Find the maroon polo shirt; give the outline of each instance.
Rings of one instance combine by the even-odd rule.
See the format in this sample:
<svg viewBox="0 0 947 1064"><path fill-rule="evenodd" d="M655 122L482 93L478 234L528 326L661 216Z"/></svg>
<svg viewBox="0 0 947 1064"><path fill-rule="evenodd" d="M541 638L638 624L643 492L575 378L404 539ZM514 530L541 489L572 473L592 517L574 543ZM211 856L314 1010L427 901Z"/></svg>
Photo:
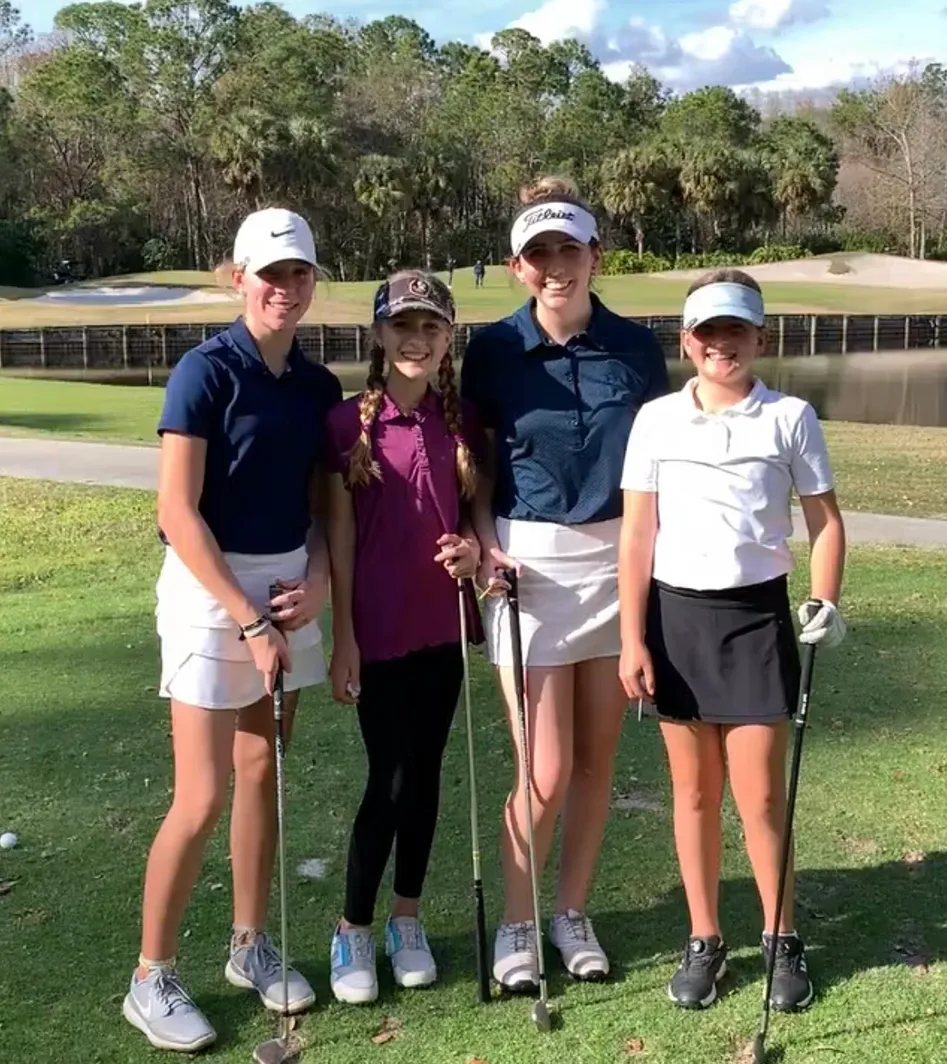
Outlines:
<svg viewBox="0 0 947 1064"><path fill-rule="evenodd" d="M460 508L454 441L447 428L438 395L431 389L413 413L402 414L386 392L372 430L372 450L383 478L353 489L356 535L353 614L355 635L363 662L395 658L425 647L460 641L457 584L433 558L439 551L437 540L446 532L458 532ZM356 395L331 409L327 422L327 470L345 475L348 455L360 434L359 399ZM463 436L477 459L483 456L483 435L472 407L462 404Z"/></svg>

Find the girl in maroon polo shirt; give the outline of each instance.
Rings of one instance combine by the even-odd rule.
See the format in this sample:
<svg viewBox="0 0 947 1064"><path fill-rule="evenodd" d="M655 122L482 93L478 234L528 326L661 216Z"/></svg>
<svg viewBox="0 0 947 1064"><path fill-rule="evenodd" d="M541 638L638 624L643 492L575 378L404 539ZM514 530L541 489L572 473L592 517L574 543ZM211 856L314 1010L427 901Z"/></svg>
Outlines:
<svg viewBox="0 0 947 1064"><path fill-rule="evenodd" d="M331 561L334 640L330 672L335 699L356 705L370 771L350 839L345 909L332 941L331 984L337 1000L354 1004L374 1001L378 992L372 922L382 875L395 842L394 898L385 928L385 946L397 983L404 987L427 986L436 979L436 966L417 913L437 820L442 757L463 680L456 579L473 577L479 564L480 548L463 515L476 483L471 419L461 413L452 364L453 300L447 287L436 277L415 270L396 274L377 290L374 309L374 344L366 390L332 410L328 420L330 487L328 535Z"/></svg>

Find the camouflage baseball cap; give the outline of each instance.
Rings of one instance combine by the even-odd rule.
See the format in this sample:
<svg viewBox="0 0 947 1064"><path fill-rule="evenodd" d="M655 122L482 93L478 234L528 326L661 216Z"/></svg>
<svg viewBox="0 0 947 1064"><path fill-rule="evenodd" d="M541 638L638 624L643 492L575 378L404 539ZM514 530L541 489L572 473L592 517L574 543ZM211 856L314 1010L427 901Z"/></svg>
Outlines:
<svg viewBox="0 0 947 1064"><path fill-rule="evenodd" d="M451 325L455 320L455 305L449 289L439 278L421 271L406 271L381 285L377 290L374 303L374 321L389 319L402 312L414 310L428 311L440 317Z"/></svg>

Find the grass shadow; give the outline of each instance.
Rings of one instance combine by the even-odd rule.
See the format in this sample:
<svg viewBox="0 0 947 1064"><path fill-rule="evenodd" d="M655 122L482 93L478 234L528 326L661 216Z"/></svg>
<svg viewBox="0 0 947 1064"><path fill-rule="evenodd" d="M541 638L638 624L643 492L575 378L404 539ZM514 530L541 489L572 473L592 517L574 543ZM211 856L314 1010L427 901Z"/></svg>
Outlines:
<svg viewBox="0 0 947 1064"><path fill-rule="evenodd" d="M947 928L942 921L943 885L947 878L947 852L934 852L917 864L892 860L868 867L799 869L797 887L797 928L806 942L817 996L859 973L900 964L914 970L921 979L934 964L947 960ZM602 941L608 944L615 968L629 971L645 963L666 963L669 977L687 933L686 905L682 887L677 887L659 897L651 909L596 913L596 928ZM763 980L758 894L752 878L725 879L721 885L721 921L731 954L724 993Z"/></svg>
<svg viewBox="0 0 947 1064"><path fill-rule="evenodd" d="M22 430L47 433L63 433L94 432L105 423L105 419L91 413L78 414L63 412L32 412L28 413L2 412L0 416L0 432Z"/></svg>

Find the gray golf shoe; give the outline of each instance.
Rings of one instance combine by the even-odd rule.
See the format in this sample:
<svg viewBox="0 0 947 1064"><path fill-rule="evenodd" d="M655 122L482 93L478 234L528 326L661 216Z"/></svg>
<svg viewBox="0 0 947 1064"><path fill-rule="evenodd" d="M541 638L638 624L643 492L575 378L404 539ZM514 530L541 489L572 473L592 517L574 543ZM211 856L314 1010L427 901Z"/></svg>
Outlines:
<svg viewBox="0 0 947 1064"><path fill-rule="evenodd" d="M143 1033L153 1046L160 1049L189 1053L195 1052L208 1046L216 1040L216 1032L184 989L175 969L162 967L152 970L143 981L133 975L129 991L123 1002L123 1014L127 1021Z"/></svg>
<svg viewBox="0 0 947 1064"><path fill-rule="evenodd" d="M231 954L225 970L225 977L233 986L256 991L267 1009L279 1012L284 1011L281 955L268 934L260 933L251 945L231 947ZM287 974L288 1000L285 1011L292 1014L300 1012L310 1007L315 1001L315 993L305 977L289 966Z"/></svg>

